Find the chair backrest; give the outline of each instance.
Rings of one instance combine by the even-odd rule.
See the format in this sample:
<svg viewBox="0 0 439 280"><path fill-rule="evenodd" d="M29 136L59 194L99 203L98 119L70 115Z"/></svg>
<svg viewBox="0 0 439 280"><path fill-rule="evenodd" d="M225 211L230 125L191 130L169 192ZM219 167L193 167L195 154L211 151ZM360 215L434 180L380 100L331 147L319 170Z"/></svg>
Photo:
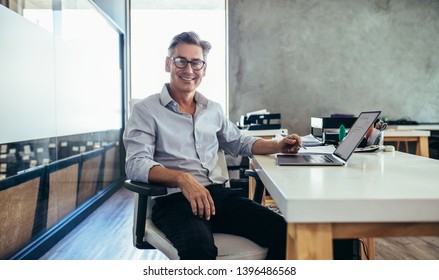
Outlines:
<svg viewBox="0 0 439 280"><path fill-rule="evenodd" d="M42 184L46 166L41 166L20 174L9 177L0 181L0 259L7 259L30 242L32 239L36 215L37 204L40 190L42 189Z"/></svg>
<svg viewBox="0 0 439 280"><path fill-rule="evenodd" d="M53 162L49 164L47 169L48 179L48 192L47 215L46 228L49 229L66 216L71 213L76 209L77 201L77 191L78 193L80 163L81 157L80 155L76 155Z"/></svg>
<svg viewBox="0 0 439 280"><path fill-rule="evenodd" d="M229 178L229 174L226 159L224 151L220 150L218 152L218 164L221 169L221 173L223 177L227 178L226 187L230 187Z"/></svg>

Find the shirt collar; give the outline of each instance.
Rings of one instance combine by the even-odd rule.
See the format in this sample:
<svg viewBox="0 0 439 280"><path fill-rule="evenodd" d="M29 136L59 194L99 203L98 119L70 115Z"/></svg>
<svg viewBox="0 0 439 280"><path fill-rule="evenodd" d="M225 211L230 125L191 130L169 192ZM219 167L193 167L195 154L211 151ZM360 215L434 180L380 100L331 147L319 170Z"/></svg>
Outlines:
<svg viewBox="0 0 439 280"><path fill-rule="evenodd" d="M170 83L166 83L163 87L161 92L160 95L160 101L163 107L171 107L174 111L178 111L178 103L174 101L170 95L168 88ZM197 104L197 106L202 106L200 107L206 108L208 104L208 99L203 95L197 91L195 93L195 100Z"/></svg>

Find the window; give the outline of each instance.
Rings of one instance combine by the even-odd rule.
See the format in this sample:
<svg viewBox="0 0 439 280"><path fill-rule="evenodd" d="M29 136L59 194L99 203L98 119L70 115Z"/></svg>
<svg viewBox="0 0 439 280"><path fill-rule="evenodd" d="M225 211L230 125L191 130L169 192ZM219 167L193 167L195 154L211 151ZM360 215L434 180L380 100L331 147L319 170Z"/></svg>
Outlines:
<svg viewBox="0 0 439 280"><path fill-rule="evenodd" d="M87 0L61 1L57 0L7 1L8 6L0 5L0 40L2 47L0 55L0 115L2 132L0 136L0 192L2 201L11 201L19 215L9 215L1 227L0 258L32 258L55 241L65 228L65 224L75 225L95 202L106 198L105 194L119 187L122 179L119 142L122 126L122 100L123 70L120 64L121 33ZM1 203L0 212L9 207L7 203ZM17 226L22 234L15 236ZM4 240L3 236L11 237Z"/></svg>
<svg viewBox="0 0 439 280"><path fill-rule="evenodd" d="M223 109L227 112L226 51L226 43L225 0L214 0L210 1L200 0L182 1L178 0L170 1L134 1L132 2L131 19L131 56L132 98L142 98L160 92L164 83L169 82L169 73L165 72L165 59L170 41L176 34L186 31L194 31L199 34L202 39L209 41L212 45L212 49L209 54L207 73L199 89L202 94L222 105Z"/></svg>

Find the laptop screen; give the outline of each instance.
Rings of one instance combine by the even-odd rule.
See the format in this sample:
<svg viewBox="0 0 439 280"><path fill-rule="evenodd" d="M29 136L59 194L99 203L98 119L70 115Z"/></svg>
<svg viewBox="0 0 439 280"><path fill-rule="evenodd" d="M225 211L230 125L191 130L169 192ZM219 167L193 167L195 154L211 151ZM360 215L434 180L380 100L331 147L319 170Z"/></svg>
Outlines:
<svg viewBox="0 0 439 280"><path fill-rule="evenodd" d="M380 114L380 111L374 111L370 112L363 112L359 115L357 119L350 129L347 135L335 151L334 154L339 157L345 161L347 161L354 151L358 146L361 142L363 138L366 134L368 130L374 123Z"/></svg>

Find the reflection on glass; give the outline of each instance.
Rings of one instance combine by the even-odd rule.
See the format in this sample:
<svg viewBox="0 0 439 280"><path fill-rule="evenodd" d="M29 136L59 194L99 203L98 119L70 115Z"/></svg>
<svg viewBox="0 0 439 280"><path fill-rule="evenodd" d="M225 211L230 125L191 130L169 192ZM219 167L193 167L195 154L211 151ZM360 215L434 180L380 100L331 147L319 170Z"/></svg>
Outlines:
<svg viewBox="0 0 439 280"><path fill-rule="evenodd" d="M56 36L62 39L55 41L57 50L55 54L57 89L57 106L58 134L63 135L74 134L78 132L90 132L111 129L117 129L121 127L121 73L119 65L119 52L118 35L95 10L90 9L63 9L57 16L60 26Z"/></svg>

